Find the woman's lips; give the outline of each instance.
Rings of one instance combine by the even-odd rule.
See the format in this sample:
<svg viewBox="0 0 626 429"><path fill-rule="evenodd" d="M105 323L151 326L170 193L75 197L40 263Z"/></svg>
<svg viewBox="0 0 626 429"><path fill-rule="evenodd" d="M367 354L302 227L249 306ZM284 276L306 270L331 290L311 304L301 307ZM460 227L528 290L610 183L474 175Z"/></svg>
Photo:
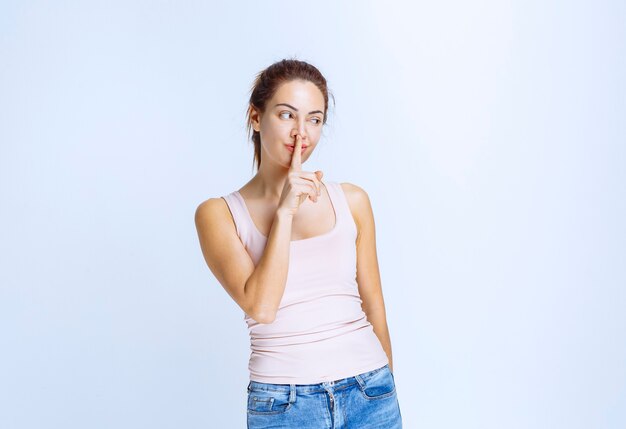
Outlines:
<svg viewBox="0 0 626 429"><path fill-rule="evenodd" d="M286 146L289 151L289 152L293 152L295 147L295 145L286 145ZM307 145L302 145L301 148L301 153L303 153L306 149L309 146Z"/></svg>

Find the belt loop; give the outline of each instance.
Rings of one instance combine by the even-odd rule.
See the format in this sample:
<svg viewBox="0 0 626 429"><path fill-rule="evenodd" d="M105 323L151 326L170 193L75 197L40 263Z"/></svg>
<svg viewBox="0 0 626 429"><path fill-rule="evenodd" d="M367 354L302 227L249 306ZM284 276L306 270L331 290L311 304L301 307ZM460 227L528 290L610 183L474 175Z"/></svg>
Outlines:
<svg viewBox="0 0 626 429"><path fill-rule="evenodd" d="M294 384L290 384L290 390L289 403L294 403L296 399L296 385Z"/></svg>
<svg viewBox="0 0 626 429"><path fill-rule="evenodd" d="M361 388L364 388L365 384L365 382L361 374L358 374L354 376L355 379Z"/></svg>

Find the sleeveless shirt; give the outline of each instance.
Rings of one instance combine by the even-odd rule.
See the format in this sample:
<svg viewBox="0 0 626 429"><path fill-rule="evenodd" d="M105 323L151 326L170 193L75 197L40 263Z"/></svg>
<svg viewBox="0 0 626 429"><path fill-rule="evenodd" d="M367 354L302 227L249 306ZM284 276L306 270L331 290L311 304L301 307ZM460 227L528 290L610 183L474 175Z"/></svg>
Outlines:
<svg viewBox="0 0 626 429"><path fill-rule="evenodd" d="M356 247L357 229L342 187L338 182L324 181L335 215L335 225L329 232L320 235L290 242L288 274L283 295L274 322L267 324L259 323L244 312L244 319L247 324L250 338L249 379L260 382L283 384L312 384L346 378L381 367L390 361L363 310L356 280ZM245 202L238 190L222 197L227 202L239 237L256 267L262 255L268 238L256 228Z"/></svg>

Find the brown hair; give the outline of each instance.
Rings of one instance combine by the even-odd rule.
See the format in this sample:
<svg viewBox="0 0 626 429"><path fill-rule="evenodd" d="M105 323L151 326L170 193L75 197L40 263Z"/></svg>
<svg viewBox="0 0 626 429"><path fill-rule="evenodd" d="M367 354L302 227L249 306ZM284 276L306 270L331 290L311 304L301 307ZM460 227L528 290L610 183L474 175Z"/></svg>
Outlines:
<svg viewBox="0 0 626 429"><path fill-rule="evenodd" d="M284 59L271 65L262 71L258 73L252 86L251 93L246 115L246 128L254 146L254 160L257 170L260 168L261 158L261 145L260 132L255 131L252 127L251 119L252 107L261 113L265 111L266 105L275 93L281 84L295 80L302 80L309 81L314 84L321 92L324 98L325 103L324 110L324 116L322 124L326 124L328 113L328 107L329 93L333 100L334 104L334 96L328 90L326 80L319 70L309 63L295 59Z"/></svg>

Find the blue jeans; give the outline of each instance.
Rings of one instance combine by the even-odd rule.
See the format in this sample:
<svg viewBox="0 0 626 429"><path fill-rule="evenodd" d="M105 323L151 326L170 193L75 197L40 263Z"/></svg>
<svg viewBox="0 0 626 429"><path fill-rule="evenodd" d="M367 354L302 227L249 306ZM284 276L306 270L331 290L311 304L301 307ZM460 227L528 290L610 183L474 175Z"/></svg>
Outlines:
<svg viewBox="0 0 626 429"><path fill-rule="evenodd" d="M347 428L370 429L402 429L402 423L400 410L393 373L387 364L377 369L339 380L314 384L277 384L263 383L251 380L248 385L247 412L247 429L271 428L276 429L284 428L295 429L334 429Z"/></svg>

